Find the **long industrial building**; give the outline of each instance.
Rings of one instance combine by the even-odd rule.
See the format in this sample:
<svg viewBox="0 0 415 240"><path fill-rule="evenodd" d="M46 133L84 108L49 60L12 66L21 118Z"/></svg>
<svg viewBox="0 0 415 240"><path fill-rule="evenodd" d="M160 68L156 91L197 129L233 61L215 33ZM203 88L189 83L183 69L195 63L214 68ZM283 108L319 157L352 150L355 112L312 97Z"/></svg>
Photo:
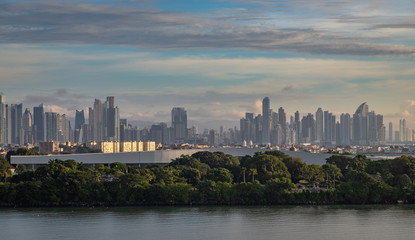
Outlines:
<svg viewBox="0 0 415 240"><path fill-rule="evenodd" d="M103 164L107 165L116 162L120 162L129 165L143 166L149 164L167 165L174 159L179 157L182 155L190 155L199 151L222 152L236 156L247 156L245 155L253 156L257 152L262 152L269 149L247 148L208 148L206 149L167 150L146 151L140 152L128 152L106 153L95 153L73 154L50 155L36 156L11 156L11 164L15 165L24 164L29 169L35 169L48 164L50 160L60 159L61 160L74 160L89 165ZM290 156L302 158L305 163L310 164L325 164L325 159L331 156L330 154L283 151L285 153Z"/></svg>

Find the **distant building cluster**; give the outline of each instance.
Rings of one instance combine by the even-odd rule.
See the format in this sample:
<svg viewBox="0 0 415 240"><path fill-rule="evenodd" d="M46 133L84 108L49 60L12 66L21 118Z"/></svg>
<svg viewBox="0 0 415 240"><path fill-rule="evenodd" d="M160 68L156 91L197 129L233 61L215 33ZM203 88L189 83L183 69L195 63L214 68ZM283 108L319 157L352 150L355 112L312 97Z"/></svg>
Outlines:
<svg viewBox="0 0 415 240"><path fill-rule="evenodd" d="M360 105L354 114L343 113L337 119L335 114L318 108L315 114L309 113L301 117L298 111L288 118L285 110L281 107L276 111L272 111L269 97L264 97L262 104L262 114L246 113L244 118L240 119L240 127L227 128L220 126L219 131L214 129L205 129L200 132L197 126L188 127L188 120L187 111L182 107L173 107L171 111L171 125L163 122L140 129L132 124L126 119L120 119L120 110L115 104L114 96L108 96L104 102L96 98L93 106L89 107L87 119L83 110L76 110L74 125L72 125L68 115L46 111L43 104L34 107L32 113L29 108L23 110L22 104L7 104L5 95L0 95L0 146L12 145L27 146L36 146L43 142L69 142L86 145L91 142L96 142L95 148L110 152L140 151L140 146L134 146L135 142L155 142L157 149L162 145L179 145L185 143L196 145L220 146L225 145L242 145L246 146L261 145L286 145L309 144L324 146L354 145L369 146L378 146L387 143L407 143L415 140L415 131L407 128L405 119L400 120L399 129L393 130L392 123L389 123L387 132L383 120L383 116L371 111L366 103ZM111 151L111 141L113 146Z"/></svg>
<svg viewBox="0 0 415 240"><path fill-rule="evenodd" d="M313 144L323 146L353 145L368 146L377 146L386 144L386 129L383 120L383 116L369 110L369 106L365 103L361 104L353 115L346 113L341 114L339 120L336 120L336 115L328 111L324 111L319 107L315 114L309 113L300 119L300 114L297 110L293 117L292 115L288 123L285 110L281 107L275 113L270 107L270 101L268 97L264 97L262 104L262 114L246 113L245 118L240 119L240 131L242 144L247 146L252 145L284 145ZM388 142L406 143L404 142L414 141L415 131L410 132L405 125L405 120L400 120L400 130L395 132L395 139L392 138L392 123L389 123L389 137Z"/></svg>
<svg viewBox="0 0 415 240"><path fill-rule="evenodd" d="M132 152L151 151L155 151L156 149L156 143L152 141L138 142L135 141L131 142L116 142L110 141L98 142L92 141L94 142L90 142L86 143L86 146L92 149L98 150L99 151L103 153L127 152Z"/></svg>

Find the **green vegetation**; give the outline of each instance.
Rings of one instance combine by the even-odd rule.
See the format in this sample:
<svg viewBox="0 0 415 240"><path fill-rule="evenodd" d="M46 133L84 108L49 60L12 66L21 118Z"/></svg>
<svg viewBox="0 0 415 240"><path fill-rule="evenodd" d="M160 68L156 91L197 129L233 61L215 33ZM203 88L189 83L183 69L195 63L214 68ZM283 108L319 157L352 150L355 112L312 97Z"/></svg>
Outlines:
<svg viewBox="0 0 415 240"><path fill-rule="evenodd" d="M241 204L245 205L260 204L361 204L384 203L415 203L415 158L403 156L390 160L372 161L362 154L352 157L341 155L334 155L328 158L325 165L306 165L301 159L291 157L279 151L270 151L240 158L218 152L201 152L175 159L167 166L163 167L152 165L140 168L114 162L108 167L101 164L94 167L89 167L71 160L52 160L47 166L34 170L28 170L21 166L16 169L17 175L11 175L6 158L0 157L0 204L4 206L54 206L77 205L171 205L194 204Z"/></svg>

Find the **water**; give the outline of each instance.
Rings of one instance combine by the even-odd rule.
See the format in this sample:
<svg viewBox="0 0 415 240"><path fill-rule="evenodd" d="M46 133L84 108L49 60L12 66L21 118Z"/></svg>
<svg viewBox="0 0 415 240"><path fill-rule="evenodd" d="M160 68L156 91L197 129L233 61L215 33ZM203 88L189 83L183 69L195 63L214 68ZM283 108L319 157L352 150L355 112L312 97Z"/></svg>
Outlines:
<svg viewBox="0 0 415 240"><path fill-rule="evenodd" d="M283 207L174 207L146 208L133 207L117 208L70 208L0 209L0 219L1 239L38 240L58 239L62 240L77 239L92 239L113 240L132 239L155 240L166 239L179 240L254 239L309 239L313 240L336 239L374 239L378 240L389 239L415 239L415 206L285 206Z"/></svg>

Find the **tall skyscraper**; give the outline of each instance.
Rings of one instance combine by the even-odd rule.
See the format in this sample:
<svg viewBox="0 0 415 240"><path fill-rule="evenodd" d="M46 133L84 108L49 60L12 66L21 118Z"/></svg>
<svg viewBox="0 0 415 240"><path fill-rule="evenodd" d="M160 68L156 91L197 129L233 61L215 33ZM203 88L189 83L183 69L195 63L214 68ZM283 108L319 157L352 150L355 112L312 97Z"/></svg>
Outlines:
<svg viewBox="0 0 415 240"><path fill-rule="evenodd" d="M28 143L33 144L32 125L32 116L29 108L26 108L26 109L23 115L22 119L23 137L23 144L27 144Z"/></svg>
<svg viewBox="0 0 415 240"><path fill-rule="evenodd" d="M34 138L36 143L40 142L41 141L45 141L45 136L46 138L45 131L46 133L45 124L46 124L45 119L44 107L41 103L38 107L34 107L33 110L33 119L34 125L33 123L34 131L33 129L34 134Z"/></svg>
<svg viewBox="0 0 415 240"><path fill-rule="evenodd" d="M288 137L287 130L287 123L285 110L281 107L278 110L278 121L281 127L282 137L282 143L280 144L287 144L287 135Z"/></svg>
<svg viewBox="0 0 415 240"><path fill-rule="evenodd" d="M76 110L75 121L74 137L74 141L77 142L83 142L83 136L82 125L86 124L85 123L84 109L80 111Z"/></svg>
<svg viewBox="0 0 415 240"><path fill-rule="evenodd" d="M262 127L262 143L265 144L269 144L270 142L270 126L271 122L270 109L270 101L268 97L266 97L263 99L262 106L262 113L263 119L262 117L263 122Z"/></svg>
<svg viewBox="0 0 415 240"><path fill-rule="evenodd" d="M118 107L115 107L114 101L114 97L112 96L108 96L105 105L104 115L105 117L105 137L107 140L118 141L120 140L120 124L119 111Z"/></svg>
<svg viewBox="0 0 415 240"><path fill-rule="evenodd" d="M347 113L345 114L341 114L340 119L340 144L343 145L349 145L351 144L350 139L351 141L351 128L350 130L351 123L351 119L349 114Z"/></svg>
<svg viewBox="0 0 415 240"><path fill-rule="evenodd" d="M95 141L104 141L104 118L105 120L104 111L104 105L99 99L95 99L94 105L93 116L93 136Z"/></svg>
<svg viewBox="0 0 415 240"><path fill-rule="evenodd" d="M366 145L368 144L368 140L367 136L368 130L367 116L369 109L368 104L367 106L366 102L360 105L353 116L353 133L352 135L353 139L352 143L355 145Z"/></svg>
<svg viewBox="0 0 415 240"><path fill-rule="evenodd" d="M10 121L8 127L11 129L10 134L10 143L15 144L21 144L20 139L21 139L22 121L22 104L11 104L9 113L10 115Z"/></svg>
<svg viewBox="0 0 415 240"><path fill-rule="evenodd" d="M46 141L59 141L58 126L58 114L54 112L47 112L45 113L46 125Z"/></svg>
<svg viewBox="0 0 415 240"><path fill-rule="evenodd" d="M392 142L393 142L393 127L392 122L389 122L389 130L388 128L389 134L389 141Z"/></svg>
<svg viewBox="0 0 415 240"><path fill-rule="evenodd" d="M407 141L406 134L406 121L405 119L401 119L400 121L399 136L400 136L399 139L400 142L405 142Z"/></svg>
<svg viewBox="0 0 415 240"><path fill-rule="evenodd" d="M79 111L77 110L76 109L75 122L75 129L81 129L82 125L86 123L85 122L84 110Z"/></svg>
<svg viewBox="0 0 415 240"><path fill-rule="evenodd" d="M6 96L1 94L0 95L0 145L6 144L7 143L6 140Z"/></svg>
<svg viewBox="0 0 415 240"><path fill-rule="evenodd" d="M302 142L305 143L312 143L315 139L315 123L314 116L310 113L306 116L304 116L301 122L302 128Z"/></svg>
<svg viewBox="0 0 415 240"><path fill-rule="evenodd" d="M71 132L69 119L67 115L65 114L61 115L57 114L58 128L57 126L58 141L62 142L66 142L70 141L71 136Z"/></svg>
<svg viewBox="0 0 415 240"><path fill-rule="evenodd" d="M321 108L318 108L317 112L316 113L316 140L319 144L323 144L324 134L324 116L323 112Z"/></svg>
<svg viewBox="0 0 415 240"><path fill-rule="evenodd" d="M187 113L185 109L181 107L174 107L171 112L171 118L173 130L173 137L175 142L184 142L187 138Z"/></svg>

